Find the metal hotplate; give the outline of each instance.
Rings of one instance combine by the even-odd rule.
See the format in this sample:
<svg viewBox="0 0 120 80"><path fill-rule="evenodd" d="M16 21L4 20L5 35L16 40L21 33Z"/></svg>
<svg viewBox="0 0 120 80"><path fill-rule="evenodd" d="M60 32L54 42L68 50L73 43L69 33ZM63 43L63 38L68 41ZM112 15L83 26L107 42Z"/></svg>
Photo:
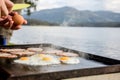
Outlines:
<svg viewBox="0 0 120 80"><path fill-rule="evenodd" d="M118 60L113 59L96 55L79 51L74 50L59 46L58 46L51 44L46 44L42 43L44 44L37 44L19 45L1 46L0 47L1 48L6 48L4 49L13 48L21 48L25 49L31 47L39 47L44 49L45 48L50 48L55 49L62 50L66 52L73 52L77 54L79 54L80 62L79 64L70 64L72 65L64 64L53 65L43 66L32 66L20 64L12 63L1 63L0 66L0 80L51 80L62 79L78 77L86 76L97 75L103 74L114 73L120 72L120 61Z"/></svg>

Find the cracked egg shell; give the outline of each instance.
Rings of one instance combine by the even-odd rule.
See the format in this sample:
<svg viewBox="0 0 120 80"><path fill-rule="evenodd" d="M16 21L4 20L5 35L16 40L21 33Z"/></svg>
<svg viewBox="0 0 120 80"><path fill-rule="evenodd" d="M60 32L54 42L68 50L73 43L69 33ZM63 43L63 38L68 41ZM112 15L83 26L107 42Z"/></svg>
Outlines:
<svg viewBox="0 0 120 80"><path fill-rule="evenodd" d="M15 14L12 18L14 22L15 25L22 25L24 21L24 19L21 15L17 14Z"/></svg>

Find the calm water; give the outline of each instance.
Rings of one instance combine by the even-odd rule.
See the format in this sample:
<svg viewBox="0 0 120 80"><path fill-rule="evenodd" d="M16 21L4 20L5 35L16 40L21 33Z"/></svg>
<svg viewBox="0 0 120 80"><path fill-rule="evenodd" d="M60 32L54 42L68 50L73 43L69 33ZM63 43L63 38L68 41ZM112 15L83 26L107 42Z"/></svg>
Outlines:
<svg viewBox="0 0 120 80"><path fill-rule="evenodd" d="M105 28L85 27L40 27L36 26L32 27L28 26L23 26L22 30L14 31L13 37L12 35L11 42L14 43L19 44L23 44L44 43L50 43L73 49L85 52L90 52L88 53L96 54L113 58L118 59L120 60L120 28Z"/></svg>

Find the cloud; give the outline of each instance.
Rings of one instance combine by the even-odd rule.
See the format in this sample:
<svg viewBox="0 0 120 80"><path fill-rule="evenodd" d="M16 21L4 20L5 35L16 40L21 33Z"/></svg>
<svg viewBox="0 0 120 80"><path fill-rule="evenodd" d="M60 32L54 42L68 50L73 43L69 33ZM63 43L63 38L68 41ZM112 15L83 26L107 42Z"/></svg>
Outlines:
<svg viewBox="0 0 120 80"><path fill-rule="evenodd" d="M118 12L120 12L120 0L106 0L105 3L105 9L108 10Z"/></svg>
<svg viewBox="0 0 120 80"><path fill-rule="evenodd" d="M45 9L58 8L56 7L69 6L74 7L80 10L109 10L113 11L120 12L120 8L119 10L120 4L120 0L39 0L38 4L37 2L38 7L37 8L38 10Z"/></svg>
<svg viewBox="0 0 120 80"><path fill-rule="evenodd" d="M43 9L48 9L53 8L60 7L64 6L62 5L65 3L60 0L41 0L37 3L38 7L37 8L38 10Z"/></svg>

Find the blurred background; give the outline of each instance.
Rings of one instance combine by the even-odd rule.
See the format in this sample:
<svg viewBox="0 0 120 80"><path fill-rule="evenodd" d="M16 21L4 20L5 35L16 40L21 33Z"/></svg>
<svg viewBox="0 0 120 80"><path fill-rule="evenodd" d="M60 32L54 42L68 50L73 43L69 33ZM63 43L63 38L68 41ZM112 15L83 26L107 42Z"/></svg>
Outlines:
<svg viewBox="0 0 120 80"><path fill-rule="evenodd" d="M120 60L120 11L120 1L118 0L25 0L25 2L31 4L31 7L22 10L22 14L24 18L28 20L28 24L27 25L23 25L22 29L18 30L19 31L14 31L10 42L16 44L30 44L49 43L77 50L90 53L95 54Z"/></svg>

